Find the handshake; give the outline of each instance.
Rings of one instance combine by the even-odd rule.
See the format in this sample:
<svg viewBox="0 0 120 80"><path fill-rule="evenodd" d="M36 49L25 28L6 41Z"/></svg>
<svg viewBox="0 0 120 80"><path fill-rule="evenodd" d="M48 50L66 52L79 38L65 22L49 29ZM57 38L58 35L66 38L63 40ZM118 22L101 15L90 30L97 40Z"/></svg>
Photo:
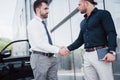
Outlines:
<svg viewBox="0 0 120 80"><path fill-rule="evenodd" d="M60 46L59 55L61 56L65 56L70 52L67 47L62 46L61 48Z"/></svg>

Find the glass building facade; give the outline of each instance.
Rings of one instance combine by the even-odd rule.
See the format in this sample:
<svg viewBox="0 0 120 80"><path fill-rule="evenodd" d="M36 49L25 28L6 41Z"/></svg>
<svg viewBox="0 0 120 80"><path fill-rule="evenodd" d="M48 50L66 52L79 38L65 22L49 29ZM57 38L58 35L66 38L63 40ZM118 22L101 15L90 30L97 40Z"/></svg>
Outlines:
<svg viewBox="0 0 120 80"><path fill-rule="evenodd" d="M80 23L83 18L83 14L81 14L77 11L76 7L77 8L79 0L48 0L51 1L51 2L49 6L49 16L47 20L49 26L52 31L56 26L57 28L53 31L52 32L52 37L55 45L62 46L67 46L73 42L78 36L80 29ZM82 55L84 52L84 48L83 50L84 45L78 49L69 53L71 54L65 57L62 57L58 55L59 70L58 74L59 76L59 80L83 80L84 73L83 72L83 62ZM33 7L33 2L36 0L17 0L17 4L16 8L15 15L13 23L14 31L14 40L25 39L27 39L27 29L26 27L29 22L34 16ZM120 62L120 45L119 47L120 41L120 27L119 29L120 23L120 9L118 9L120 6L120 0L95 0L98 4L96 7L100 9L104 9L110 11L111 14L113 18L117 32L118 36L118 41L117 54L118 52L117 60L113 65L115 80L119 80L120 78L120 71L119 69L120 65L119 60ZM28 44L25 43L20 43L15 45L15 50L14 48L15 53L12 54L16 56L25 55L28 53ZM20 45L22 44L22 46Z"/></svg>

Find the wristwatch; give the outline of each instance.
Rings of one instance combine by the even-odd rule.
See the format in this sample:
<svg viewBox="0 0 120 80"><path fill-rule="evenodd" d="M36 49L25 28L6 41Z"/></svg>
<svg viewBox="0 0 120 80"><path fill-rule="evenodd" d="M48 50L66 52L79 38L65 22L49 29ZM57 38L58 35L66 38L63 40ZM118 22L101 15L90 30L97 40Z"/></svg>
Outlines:
<svg viewBox="0 0 120 80"><path fill-rule="evenodd" d="M116 55L116 52L115 51L111 51L108 53L115 55Z"/></svg>

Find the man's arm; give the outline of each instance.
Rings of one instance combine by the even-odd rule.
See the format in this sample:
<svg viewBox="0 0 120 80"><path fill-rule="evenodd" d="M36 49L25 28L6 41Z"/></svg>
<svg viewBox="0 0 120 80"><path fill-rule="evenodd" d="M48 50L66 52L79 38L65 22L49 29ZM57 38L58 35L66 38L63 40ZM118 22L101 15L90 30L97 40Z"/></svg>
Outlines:
<svg viewBox="0 0 120 80"><path fill-rule="evenodd" d="M102 22L104 29L106 32L108 41L108 45L109 51L115 51L117 46L116 40L117 36L116 29L115 31L115 26L111 15L110 12L106 11L103 11L102 16L101 14L102 18Z"/></svg>
<svg viewBox="0 0 120 80"><path fill-rule="evenodd" d="M84 32L80 31L78 38L70 45L67 47L69 51L75 50L76 49L80 47L83 43L84 42L83 37L83 33Z"/></svg>
<svg viewBox="0 0 120 80"><path fill-rule="evenodd" d="M110 12L106 11L103 11L102 16L102 23L105 31L106 31L108 42L108 52L109 50L108 54L106 54L104 58L106 62L114 62L116 58L115 55L115 53L117 45L116 41L117 37L117 33L116 32L114 23L111 15Z"/></svg>

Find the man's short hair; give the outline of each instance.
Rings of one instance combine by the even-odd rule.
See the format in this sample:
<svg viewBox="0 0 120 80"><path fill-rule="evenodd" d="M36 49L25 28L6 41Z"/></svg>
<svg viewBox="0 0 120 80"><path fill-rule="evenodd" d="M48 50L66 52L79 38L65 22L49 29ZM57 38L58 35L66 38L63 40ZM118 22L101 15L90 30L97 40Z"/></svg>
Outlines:
<svg viewBox="0 0 120 80"><path fill-rule="evenodd" d="M41 5L42 7L42 3L46 3L48 6L48 1L46 0L36 0L34 3L33 7L35 14L36 12L36 8L40 7Z"/></svg>
<svg viewBox="0 0 120 80"><path fill-rule="evenodd" d="M93 0L85 0L83 1L87 1L94 5L98 5L96 4L98 3Z"/></svg>

